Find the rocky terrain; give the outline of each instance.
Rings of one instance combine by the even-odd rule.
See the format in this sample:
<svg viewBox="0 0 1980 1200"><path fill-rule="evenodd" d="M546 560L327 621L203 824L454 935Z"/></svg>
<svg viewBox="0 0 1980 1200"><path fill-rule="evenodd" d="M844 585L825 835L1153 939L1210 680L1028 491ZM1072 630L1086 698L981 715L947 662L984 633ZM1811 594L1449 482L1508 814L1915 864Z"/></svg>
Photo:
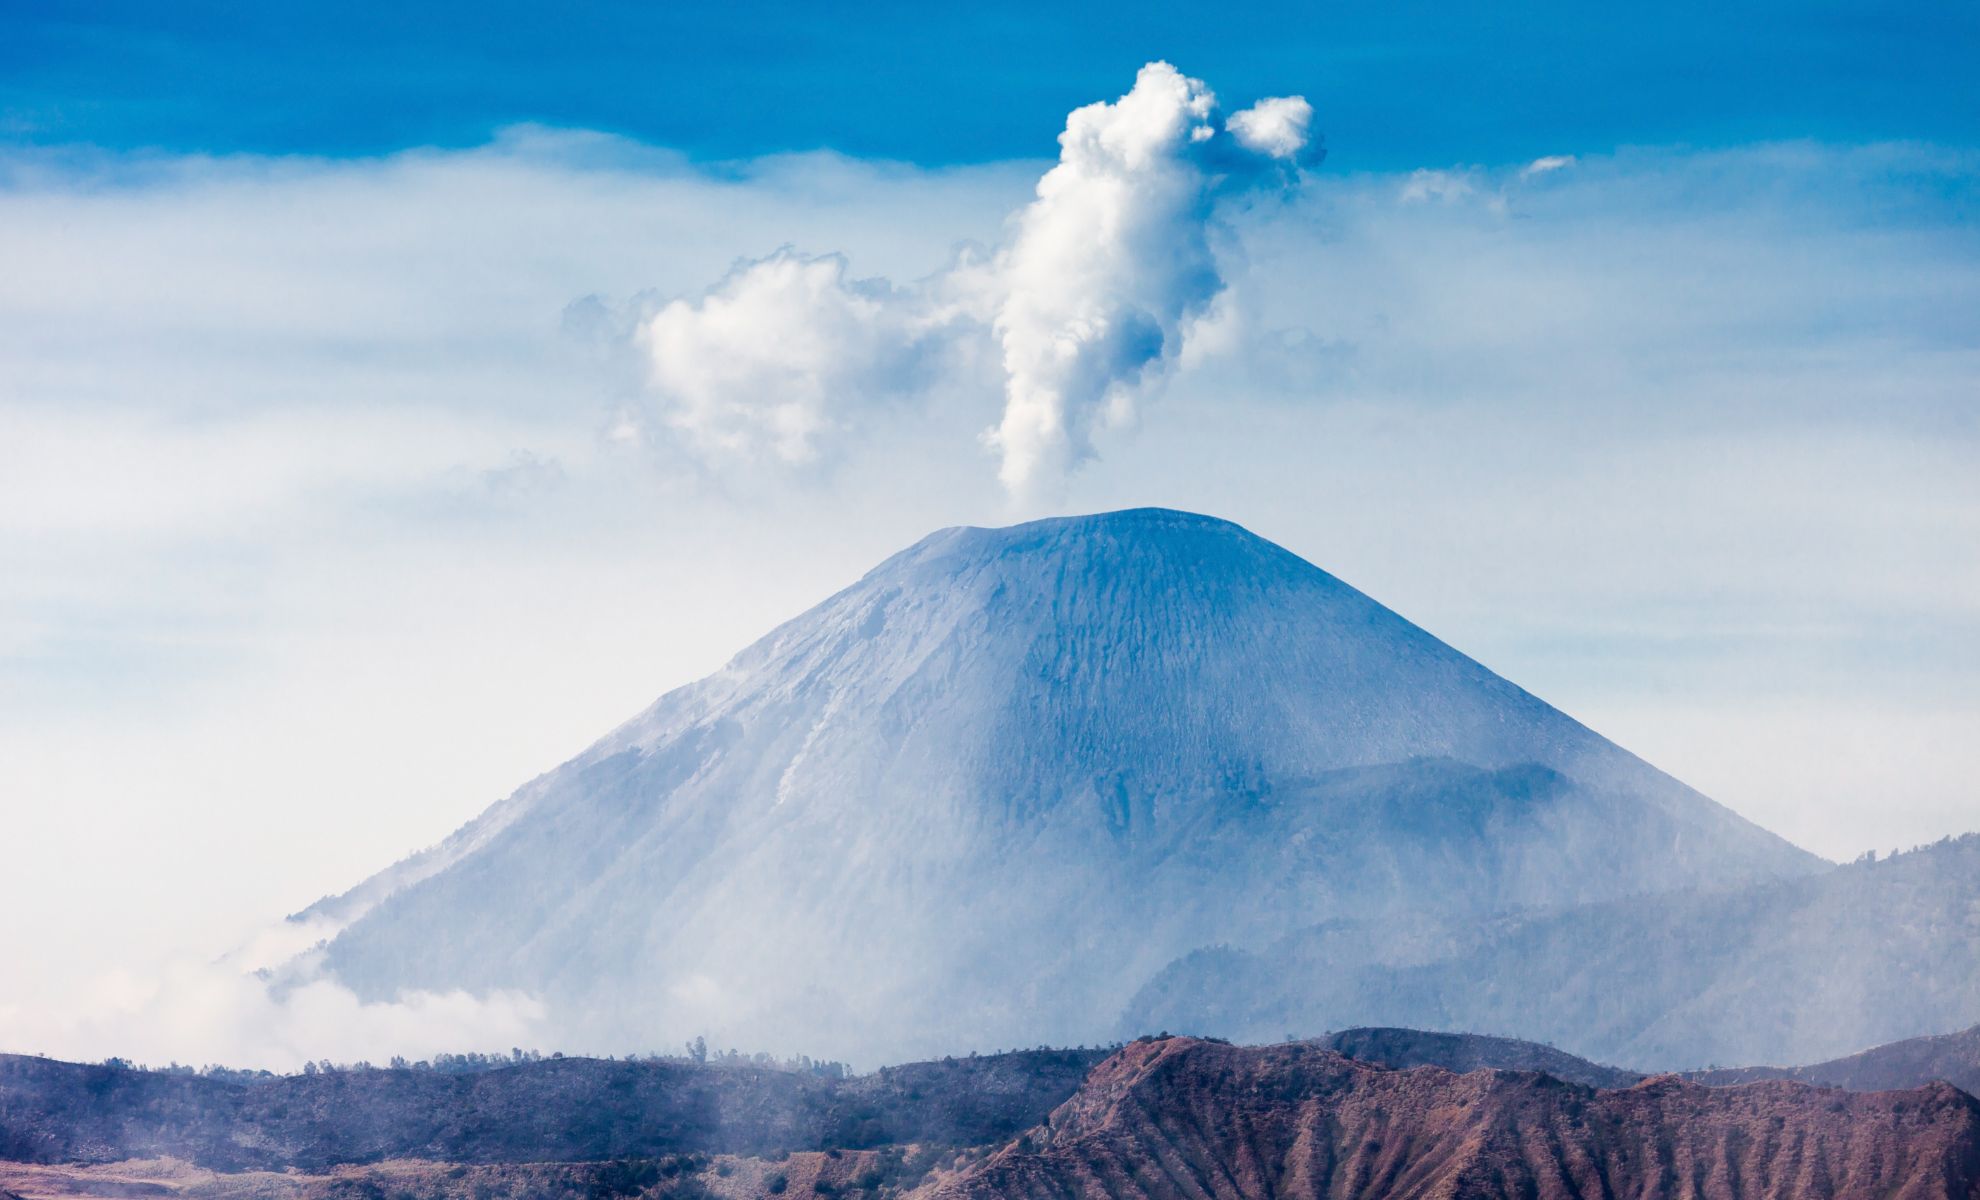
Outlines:
<svg viewBox="0 0 1980 1200"><path fill-rule="evenodd" d="M1308 1044L1249 1048L1185 1039L1136 1042L1102 1065L1046 1123L971 1170L929 1187L939 1200L1138 1200L1272 1198L1559 1198L1598 1196L1733 1198L1942 1197L1969 1200L1980 1193L1980 1100L1943 1083L1897 1092L1853 1093L1779 1081L1716 1089L1664 1075L1621 1090L1594 1090L1533 1072L1476 1071L1462 1076L1434 1067L1390 1071Z"/></svg>
<svg viewBox="0 0 1980 1200"><path fill-rule="evenodd" d="M1362 1027L1304 1043L1248 1048L1189 1038L1146 1038L1116 1051L1039 1051L913 1064L849 1079L757 1067L554 1059L459 1074L414 1070L351 1070L246 1081L8 1057L0 1065L0 1198L179 1196L195 1200L480 1200L641 1197L651 1200L983 1200L993 1197L1220 1197L1885 1196L1980 1196L1980 1102L1935 1078L1972 1067L1975 1032L1916 1041L1809 1068L1648 1077L1515 1039ZM1803 1080L1881 1089L1865 1095Z"/></svg>
<svg viewBox="0 0 1980 1200"><path fill-rule="evenodd" d="M96 1165L0 1163L0 1200L122 1200L133 1197L180 1197L186 1200L622 1200L784 1200L842 1196L855 1200L902 1193L904 1182L924 1180L957 1162L952 1156L910 1158L910 1151L799 1152L768 1159L727 1156L677 1155L592 1162L472 1164L410 1159L309 1170L220 1172L167 1157Z"/></svg>

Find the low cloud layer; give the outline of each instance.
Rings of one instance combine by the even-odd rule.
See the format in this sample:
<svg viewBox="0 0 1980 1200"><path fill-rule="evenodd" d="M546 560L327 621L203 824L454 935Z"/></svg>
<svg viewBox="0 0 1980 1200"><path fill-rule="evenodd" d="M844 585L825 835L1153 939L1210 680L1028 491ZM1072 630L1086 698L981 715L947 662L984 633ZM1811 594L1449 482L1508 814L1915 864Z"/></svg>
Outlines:
<svg viewBox="0 0 1980 1200"><path fill-rule="evenodd" d="M638 336L663 421L708 455L808 462L864 408L929 387L931 362L969 353L971 340L990 342L1002 367L1001 416L984 437L999 457L998 478L1015 494L1061 478L1094 455L1096 433L1131 420L1136 402L1177 362L1193 324L1204 317L1227 286L1211 241L1219 201L1259 187L1291 187L1311 143L1312 108L1300 97L1271 98L1221 119L1216 98L1204 83L1160 62L1143 67L1127 95L1074 110L1060 138L1060 161L1038 181L1033 201L1010 217L1002 243L987 254L971 254L913 286L850 278L844 258L785 251L741 265L699 298L674 300L639 324Z"/></svg>
<svg viewBox="0 0 1980 1200"><path fill-rule="evenodd" d="M307 960L290 957L330 931L283 922L217 960L175 959L152 968L115 970L76 984L58 1003L23 1006L0 1001L0 1027L6 1050L88 1061L115 1056L155 1066L173 1062L292 1071L311 1061L384 1063L396 1054L417 1059L440 1053L486 1052L541 1045L546 1035L547 1009L525 993L413 992L391 1001L363 1001L347 987L313 973ZM281 983L271 982L270 969L279 966Z"/></svg>

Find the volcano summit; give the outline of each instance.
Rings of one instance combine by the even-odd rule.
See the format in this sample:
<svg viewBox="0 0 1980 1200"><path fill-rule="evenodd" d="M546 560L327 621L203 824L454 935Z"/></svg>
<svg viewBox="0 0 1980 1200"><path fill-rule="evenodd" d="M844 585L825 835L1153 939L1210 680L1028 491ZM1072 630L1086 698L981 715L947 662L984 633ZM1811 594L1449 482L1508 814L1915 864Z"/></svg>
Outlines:
<svg viewBox="0 0 1980 1200"><path fill-rule="evenodd" d="M1007 1046L1108 1039L1137 989L1178 956L1216 944L1256 944L1331 921L1400 943L1417 927L1700 885L1733 885L1809 872L1819 861L1694 792L1304 560L1224 520L1148 509L933 534L747 649L716 674L670 693L573 760L527 784L442 843L303 913L340 924L321 965L367 997L421 988L520 989L540 995L571 1039L650 1047L702 1032L724 1043L879 1061Z"/></svg>

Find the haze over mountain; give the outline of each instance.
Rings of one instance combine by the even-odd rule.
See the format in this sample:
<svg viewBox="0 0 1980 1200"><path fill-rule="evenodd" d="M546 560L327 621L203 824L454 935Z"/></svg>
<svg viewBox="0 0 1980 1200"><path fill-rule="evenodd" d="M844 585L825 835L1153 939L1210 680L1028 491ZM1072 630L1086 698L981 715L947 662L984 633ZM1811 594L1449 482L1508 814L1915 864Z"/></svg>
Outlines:
<svg viewBox="0 0 1980 1200"><path fill-rule="evenodd" d="M1151 509L935 533L744 651L714 676L672 692L575 759L526 785L439 846L299 915L344 924L320 964L368 997L421 988L520 989L542 995L567 1038L652 1046L701 1032L728 1043L884 1061L985 1047L1100 1041L1139 986L1181 954L1212 943L1262 944L1329 918L1384 926L1799 875L1821 862L1688 789L1309 563L1223 520Z"/></svg>
<svg viewBox="0 0 1980 1200"><path fill-rule="evenodd" d="M1322 924L1263 946L1203 948L1158 975L1130 1006L1121 1027L1185 1028L1249 1041L1374 1021L1436 1029L1473 1030L1555 1043L1577 1055L1659 1071L1742 1064L1800 1064L1971 1025L1980 1013L1980 835L1966 835L1898 855L1736 889L1697 889L1486 921L1422 921L1403 938L1393 930L1352 923ZM1834 1073L1806 1077L1836 1083Z"/></svg>

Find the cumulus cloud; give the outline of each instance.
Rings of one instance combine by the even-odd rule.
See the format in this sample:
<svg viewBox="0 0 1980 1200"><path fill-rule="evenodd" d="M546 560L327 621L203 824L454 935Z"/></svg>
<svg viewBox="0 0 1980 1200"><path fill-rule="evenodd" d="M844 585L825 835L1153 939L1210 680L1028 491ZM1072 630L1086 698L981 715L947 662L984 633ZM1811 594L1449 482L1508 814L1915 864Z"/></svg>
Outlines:
<svg viewBox="0 0 1980 1200"><path fill-rule="evenodd" d="M699 298L674 300L641 324L638 337L648 359L650 382L665 404L663 419L703 452L721 456L770 456L789 464L816 458L819 440L840 426L853 405L908 391L924 378L925 366L951 322L919 292L897 289L883 279L852 279L842 255L808 256L786 249L763 259L741 264Z"/></svg>
<svg viewBox="0 0 1980 1200"><path fill-rule="evenodd" d="M989 342L1003 367L1002 416L984 439L1000 456L999 478L1014 493L1063 474L1094 455L1094 434L1131 418L1136 399L1179 359L1192 331L1228 338L1230 309L1211 310L1226 286L1210 241L1216 204L1224 196L1297 179L1296 161L1310 145L1311 106L1301 97L1270 98L1218 122L1217 98L1204 83L1158 61L1142 68L1127 95L1072 111L1060 139L1060 160L1037 183L1033 200L1011 216L1003 244L910 286L851 277L845 258L784 251L740 266L699 298L675 300L642 323L639 334L665 421L703 453L807 462L868 403L925 389L953 351L972 340Z"/></svg>
<svg viewBox="0 0 1980 1200"><path fill-rule="evenodd" d="M1313 109L1302 96L1267 98L1248 109L1234 113L1227 123L1227 128L1243 148L1279 159L1293 159L1309 145Z"/></svg>

